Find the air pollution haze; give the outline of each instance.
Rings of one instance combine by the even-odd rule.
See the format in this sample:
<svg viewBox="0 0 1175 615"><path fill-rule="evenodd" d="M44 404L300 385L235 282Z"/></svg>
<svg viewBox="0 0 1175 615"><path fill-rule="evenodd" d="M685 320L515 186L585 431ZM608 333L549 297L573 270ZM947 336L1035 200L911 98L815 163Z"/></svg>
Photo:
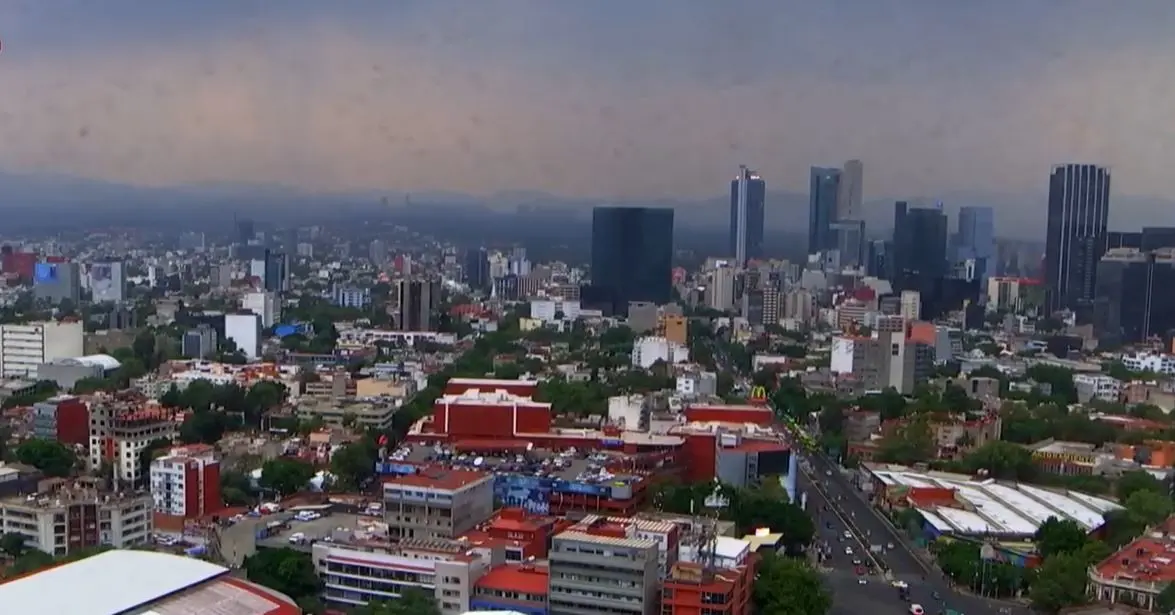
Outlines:
<svg viewBox="0 0 1175 615"><path fill-rule="evenodd" d="M981 3L932 0L727 0L597 0L592 2L415 0L329 3L295 0L273 3L235 1L38 0L1 6L0 168L7 172L72 176L145 187L239 184L278 185L305 191L451 191L482 195L522 189L577 199L701 199L721 194L740 162L758 169L774 189L805 193L809 166L864 160L866 201L913 196L1001 194L993 203L1002 227L1042 223L1049 167L1075 160L1112 166L1115 194L1152 196L1115 209L1112 221L1138 222L1175 196L1168 165L1175 155L1168 101L1175 99L1175 2L1138 0L1111 6L1097 0L990 0Z"/></svg>

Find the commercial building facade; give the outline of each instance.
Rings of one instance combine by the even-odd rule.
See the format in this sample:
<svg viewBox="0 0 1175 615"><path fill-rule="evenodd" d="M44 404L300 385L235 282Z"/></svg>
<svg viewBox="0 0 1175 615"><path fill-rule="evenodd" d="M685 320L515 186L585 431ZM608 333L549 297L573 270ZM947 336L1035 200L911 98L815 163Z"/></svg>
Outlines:
<svg viewBox="0 0 1175 615"><path fill-rule="evenodd" d="M83 324L79 321L44 321L25 324L12 324L0 325L0 375L7 378L20 377L28 378L35 377L40 365L63 359L80 357L84 355L84 333Z"/></svg>

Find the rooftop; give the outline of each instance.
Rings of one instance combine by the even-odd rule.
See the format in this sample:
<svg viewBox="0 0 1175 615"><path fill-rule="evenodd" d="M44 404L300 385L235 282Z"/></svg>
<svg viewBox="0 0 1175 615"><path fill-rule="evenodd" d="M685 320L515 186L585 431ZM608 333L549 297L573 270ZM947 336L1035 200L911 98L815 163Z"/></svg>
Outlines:
<svg viewBox="0 0 1175 615"><path fill-rule="evenodd" d="M629 538L620 538L609 536L600 536L577 531L565 531L556 536L556 540L581 542L612 546L634 548L639 549L656 548L656 543L650 540L635 539Z"/></svg>
<svg viewBox="0 0 1175 615"><path fill-rule="evenodd" d="M548 594L548 587L549 573L547 569L524 564L519 565L499 565L488 572L475 582L475 588L544 596Z"/></svg>
<svg viewBox="0 0 1175 615"><path fill-rule="evenodd" d="M491 477L489 474L470 470L442 468L433 466L421 469L418 473L408 475L385 477L383 481L385 488L389 485L397 485L444 490L456 490Z"/></svg>
<svg viewBox="0 0 1175 615"><path fill-rule="evenodd" d="M127 550L112 550L81 560L53 568L0 585L0 602L8 613L58 613L74 615L108 615L129 611L228 573L228 569L196 559L161 553Z"/></svg>
<svg viewBox="0 0 1175 615"><path fill-rule="evenodd" d="M1092 531L1104 524L1104 514L1121 506L1105 499L1073 491L1056 491L1019 483L1003 483L991 479L975 480L965 476L940 473L921 473L903 469L892 469L882 465L871 467L875 478L890 487L904 487L910 489L952 489L959 507L937 506L917 509L930 524L944 533L1033 535L1042 523L1053 517L1063 520L1073 520L1088 531Z"/></svg>
<svg viewBox="0 0 1175 615"><path fill-rule="evenodd" d="M1175 537L1171 536L1165 531L1156 531L1136 539L1113 555L1096 565L1096 571L1099 576L1120 581L1139 583L1152 583L1162 585L1175 581ZM1167 526L1172 524L1168 519Z"/></svg>

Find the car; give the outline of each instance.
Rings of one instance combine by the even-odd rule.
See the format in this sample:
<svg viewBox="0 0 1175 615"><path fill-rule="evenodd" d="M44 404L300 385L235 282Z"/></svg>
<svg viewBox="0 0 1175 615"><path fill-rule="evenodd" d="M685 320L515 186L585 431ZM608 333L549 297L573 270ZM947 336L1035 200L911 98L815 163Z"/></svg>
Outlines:
<svg viewBox="0 0 1175 615"><path fill-rule="evenodd" d="M895 547L894 543L890 542L888 544L887 542L886 548L891 550L895 548Z"/></svg>
<svg viewBox="0 0 1175 615"><path fill-rule="evenodd" d="M846 540L847 539L851 538L852 535L850 531L847 530L843 532L843 536Z"/></svg>
<svg viewBox="0 0 1175 615"><path fill-rule="evenodd" d="M845 554L848 555L852 555L853 553L853 549L850 547L846 546L845 549Z"/></svg>
<svg viewBox="0 0 1175 615"><path fill-rule="evenodd" d="M864 577L860 577L857 582L861 585L866 585L868 580Z"/></svg>
<svg viewBox="0 0 1175 615"><path fill-rule="evenodd" d="M853 558L852 562L854 566L860 566L862 565L862 561L858 558Z"/></svg>

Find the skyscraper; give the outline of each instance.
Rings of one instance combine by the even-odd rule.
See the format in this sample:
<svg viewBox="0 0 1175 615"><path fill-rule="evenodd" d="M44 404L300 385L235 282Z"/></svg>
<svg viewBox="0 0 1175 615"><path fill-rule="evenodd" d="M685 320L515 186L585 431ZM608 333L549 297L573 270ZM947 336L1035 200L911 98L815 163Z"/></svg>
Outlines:
<svg viewBox="0 0 1175 615"><path fill-rule="evenodd" d="M440 305L442 288L440 282L435 280L416 280L397 280L398 309L396 321L397 329L403 331L432 331L436 329L438 318L437 310Z"/></svg>
<svg viewBox="0 0 1175 615"><path fill-rule="evenodd" d="M837 196L836 220L863 220L862 201L863 167L862 161L854 159L844 163L841 180Z"/></svg>
<svg viewBox="0 0 1175 615"><path fill-rule="evenodd" d="M971 260L975 263L976 278L980 280L981 288L986 288L987 277L992 274L991 267L995 256L994 233L994 213L990 207L978 207L967 206L960 208L957 224L958 239L956 248L955 261L960 262Z"/></svg>
<svg viewBox="0 0 1175 615"><path fill-rule="evenodd" d="M810 173L810 195L809 214L808 255L835 248L830 226L837 218L837 203L840 189L842 170L834 168L812 167Z"/></svg>
<svg viewBox="0 0 1175 615"><path fill-rule="evenodd" d="M731 183L730 216L730 254L734 256L736 263L742 267L749 260L761 257L764 231L765 205L765 182L756 172L740 165L739 174Z"/></svg>
<svg viewBox="0 0 1175 615"><path fill-rule="evenodd" d="M593 211L591 269L592 287L599 292L604 292L617 311L623 313L630 302L643 301L664 304L670 302L673 247L673 221L674 213L672 209L626 207L596 207Z"/></svg>
<svg viewBox="0 0 1175 615"><path fill-rule="evenodd" d="M894 256L895 276L891 281L905 289L909 284L905 280L912 278L931 279L945 277L947 270L947 216L940 207L932 208L910 208L906 202L897 202L895 206Z"/></svg>
<svg viewBox="0 0 1175 615"><path fill-rule="evenodd" d="M490 265L488 251L484 248L470 248L465 251L464 266L464 271L466 283L473 289L480 290L487 290L490 286Z"/></svg>
<svg viewBox="0 0 1175 615"><path fill-rule="evenodd" d="M1044 268L1049 310L1074 309L1087 304L1093 300L1095 294L1097 265L1107 248L1110 172L1108 168L1087 164L1065 164L1054 167L1050 179Z"/></svg>

